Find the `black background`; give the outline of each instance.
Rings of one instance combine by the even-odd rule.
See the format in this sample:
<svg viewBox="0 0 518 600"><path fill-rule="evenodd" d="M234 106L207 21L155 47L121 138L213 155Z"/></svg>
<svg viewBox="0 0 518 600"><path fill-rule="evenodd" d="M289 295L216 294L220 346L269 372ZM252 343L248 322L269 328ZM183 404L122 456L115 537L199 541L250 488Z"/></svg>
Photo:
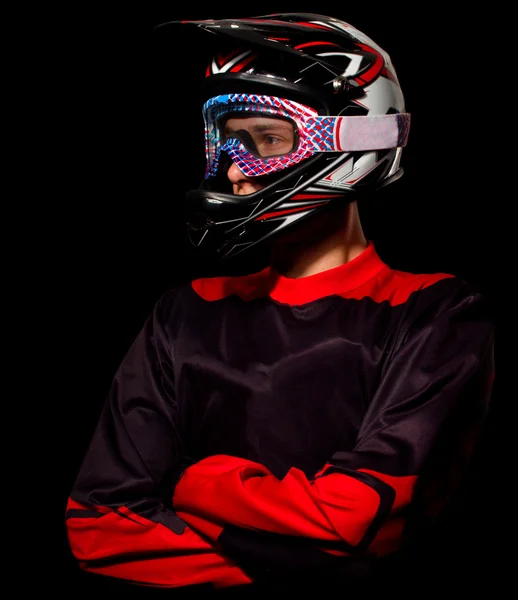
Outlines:
<svg viewBox="0 0 518 600"><path fill-rule="evenodd" d="M195 100L203 48L191 46L189 35L180 33L169 56L157 56L149 39L152 27L167 20L247 16L286 11L323 12L344 19L372 37L391 55L413 118L409 143L403 154L404 178L366 207L366 230L382 257L394 267L417 271L447 271L471 280L492 303L496 322L499 308L497 267L502 262L496 210L486 200L494 196L490 128L480 126L482 76L490 70L491 31L486 15L450 12L447 5L341 3L278 2L255 4L223 4L183 11L169 3L139 2L117 9L74 3L56 13L46 12L40 32L42 53L33 55L38 74L32 82L41 108L38 140L42 166L40 181L48 194L40 215L45 218L41 254L36 252L35 293L44 293L47 303L49 367L43 380L59 436L51 434L59 478L58 518L52 535L62 536L58 558L49 575L53 583L76 595L85 584L69 552L63 524L67 496L94 427L113 374L159 294L191 275L195 268L184 248L181 208L185 191L199 184L203 160L200 109ZM494 404L471 479L468 504L459 511L459 523L446 552L453 565L446 571L456 586L502 585L507 560L501 546L506 534L503 500L507 450L500 430L504 421L497 377Z"/></svg>

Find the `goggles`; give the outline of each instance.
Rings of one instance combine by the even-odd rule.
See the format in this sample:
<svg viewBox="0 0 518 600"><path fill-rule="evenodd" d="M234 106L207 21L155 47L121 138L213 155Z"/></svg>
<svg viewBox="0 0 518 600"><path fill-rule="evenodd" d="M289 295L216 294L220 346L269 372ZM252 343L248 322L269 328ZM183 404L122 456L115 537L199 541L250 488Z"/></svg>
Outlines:
<svg viewBox="0 0 518 600"><path fill-rule="evenodd" d="M272 96L249 94L223 94L210 99L202 106L205 126L205 149L207 162L205 178L216 176L221 159L221 153L225 152L245 176L251 177L270 174L294 165L318 152L350 152L378 150L406 146L410 122L410 113L364 116L319 116L317 111L300 103Z"/></svg>

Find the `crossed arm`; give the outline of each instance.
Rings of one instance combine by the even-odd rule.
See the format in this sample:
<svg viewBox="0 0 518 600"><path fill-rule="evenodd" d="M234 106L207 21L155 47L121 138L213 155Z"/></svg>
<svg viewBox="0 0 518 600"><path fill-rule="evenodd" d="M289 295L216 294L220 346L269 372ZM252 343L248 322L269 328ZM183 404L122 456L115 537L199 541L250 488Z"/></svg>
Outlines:
<svg viewBox="0 0 518 600"><path fill-rule="evenodd" d="M458 306L441 316L442 320L412 333L391 360L363 423L354 448L338 450L312 479L293 467L281 480L261 464L229 455L210 456L185 468L179 480L174 483L175 473L181 470L182 444L177 425L178 420L170 346L157 305L119 369L69 499L66 522L71 550L82 569L151 586L178 587L207 583L219 588L250 583L257 573L249 565L283 569L334 565L361 554L385 555L398 547L408 508L422 473L444 441L459 440L457 448L449 447L451 459L462 459L483 420L489 402L493 369L492 329L484 319L478 320L476 302ZM405 378L404 394L400 381Z"/></svg>

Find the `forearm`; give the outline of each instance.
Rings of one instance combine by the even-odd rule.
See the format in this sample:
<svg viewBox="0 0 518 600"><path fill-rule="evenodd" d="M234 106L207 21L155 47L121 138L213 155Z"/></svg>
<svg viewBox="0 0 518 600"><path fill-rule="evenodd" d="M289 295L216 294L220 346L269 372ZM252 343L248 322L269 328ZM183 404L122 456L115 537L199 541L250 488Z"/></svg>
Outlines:
<svg viewBox="0 0 518 600"><path fill-rule="evenodd" d="M109 576L146 586L177 587L209 583L216 588L250 583L251 579L233 562L216 549L215 545L203 538L191 528L185 524L171 511L162 519L169 525L149 520L122 507L116 508L85 506L73 500L68 501L66 524L71 551L83 571ZM179 527L171 527L174 518Z"/></svg>
<svg viewBox="0 0 518 600"><path fill-rule="evenodd" d="M391 509L394 495L386 485L371 476L359 474L352 476L335 473L310 481L298 469L291 469L282 480L277 479L263 466L244 459L227 456L214 456L203 460L187 469L176 486L173 502L176 510L187 518L191 515L224 525L229 524L289 536L297 536L325 542L342 542L344 547L353 550L361 545L373 521L387 515Z"/></svg>

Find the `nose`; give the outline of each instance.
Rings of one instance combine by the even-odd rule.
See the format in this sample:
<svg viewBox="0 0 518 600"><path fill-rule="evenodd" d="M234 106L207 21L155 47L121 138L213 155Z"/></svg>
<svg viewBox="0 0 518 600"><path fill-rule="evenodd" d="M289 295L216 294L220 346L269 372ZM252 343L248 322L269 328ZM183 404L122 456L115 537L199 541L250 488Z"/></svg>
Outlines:
<svg viewBox="0 0 518 600"><path fill-rule="evenodd" d="M263 186L253 181L255 178L247 177L237 166L233 161L227 171L227 176L232 185L233 194L238 195L245 195L253 193L257 191Z"/></svg>

